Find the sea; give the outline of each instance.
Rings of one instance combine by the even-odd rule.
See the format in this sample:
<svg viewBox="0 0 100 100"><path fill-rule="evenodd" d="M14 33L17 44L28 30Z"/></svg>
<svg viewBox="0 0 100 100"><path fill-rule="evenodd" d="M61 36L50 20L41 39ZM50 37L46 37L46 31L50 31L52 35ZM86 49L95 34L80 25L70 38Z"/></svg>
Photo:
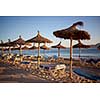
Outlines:
<svg viewBox="0 0 100 100"><path fill-rule="evenodd" d="M81 48L80 53L80 57L83 58L100 58L100 50L99 50L96 48L87 48L89 49L85 48ZM40 50L40 55L43 56L51 56L49 57L54 56L58 56L58 49L54 48L53 48L49 50L45 50L45 54L43 49ZM68 48L64 49L60 49L60 56L64 58L69 58L70 56L70 49ZM21 52L25 55L30 55L37 56L38 50L24 50ZM73 48L73 55L72 53L73 58L78 58L79 56L79 48ZM13 50L12 53L17 54L19 53L19 50Z"/></svg>

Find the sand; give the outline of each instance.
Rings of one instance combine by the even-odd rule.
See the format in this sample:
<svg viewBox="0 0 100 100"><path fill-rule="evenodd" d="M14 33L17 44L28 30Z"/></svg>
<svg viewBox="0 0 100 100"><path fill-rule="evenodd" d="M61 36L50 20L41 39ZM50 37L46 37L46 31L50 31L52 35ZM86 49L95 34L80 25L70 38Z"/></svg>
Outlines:
<svg viewBox="0 0 100 100"><path fill-rule="evenodd" d="M73 72L73 79L70 79L69 76L68 68L66 72L66 77L58 78L54 79L56 78L51 77L48 73L44 71L44 73L39 70L40 69L36 70L33 70L29 69L31 70L26 70L20 67L20 65L14 65L7 62L1 61L0 62L0 83L87 83L100 82L100 81L96 81L84 78L84 77L78 75ZM81 68L90 72L93 72L93 68L90 69L90 67L85 68L85 65L83 68L83 66L81 67L77 66L73 66L73 68ZM96 71L98 71L97 69Z"/></svg>
<svg viewBox="0 0 100 100"><path fill-rule="evenodd" d="M16 67L12 65L7 63L0 62L0 82L3 83L17 83L15 82L20 83L46 83L50 82L50 81L42 79L36 76L35 76L28 72L22 69L14 68Z"/></svg>

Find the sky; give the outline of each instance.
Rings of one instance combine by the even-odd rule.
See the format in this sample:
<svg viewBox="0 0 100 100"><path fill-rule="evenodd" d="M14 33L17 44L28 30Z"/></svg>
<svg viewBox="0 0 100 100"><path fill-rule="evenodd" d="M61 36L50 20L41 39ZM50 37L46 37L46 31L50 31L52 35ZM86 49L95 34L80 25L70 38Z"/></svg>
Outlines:
<svg viewBox="0 0 100 100"><path fill-rule="evenodd" d="M12 41L18 38L20 34L22 37L22 38L26 40L32 38L37 35L37 31L39 30L41 35L48 38L49 39L53 41L53 44L50 45L54 45L57 44L61 41L63 46L69 47L69 40L65 40L58 38L56 38L53 34L54 31L61 29L67 28L71 26L74 23L78 21L82 21L84 22L84 26L78 28L86 31L90 33L91 39L89 40L85 40L81 42L88 44L93 44L100 43L100 25L100 17L98 16L0 16L0 40L3 40L5 42L9 40L7 39L11 39L11 41ZM76 44L77 42L78 41L73 41L73 44Z"/></svg>

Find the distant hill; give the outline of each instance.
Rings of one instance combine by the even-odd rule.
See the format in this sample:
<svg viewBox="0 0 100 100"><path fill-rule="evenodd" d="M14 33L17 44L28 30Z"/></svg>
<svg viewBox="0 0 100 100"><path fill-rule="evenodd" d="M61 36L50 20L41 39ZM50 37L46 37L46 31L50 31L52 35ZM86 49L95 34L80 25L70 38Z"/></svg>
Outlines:
<svg viewBox="0 0 100 100"><path fill-rule="evenodd" d="M98 48L96 47L100 46L100 43L96 43L98 44L91 45L91 48Z"/></svg>

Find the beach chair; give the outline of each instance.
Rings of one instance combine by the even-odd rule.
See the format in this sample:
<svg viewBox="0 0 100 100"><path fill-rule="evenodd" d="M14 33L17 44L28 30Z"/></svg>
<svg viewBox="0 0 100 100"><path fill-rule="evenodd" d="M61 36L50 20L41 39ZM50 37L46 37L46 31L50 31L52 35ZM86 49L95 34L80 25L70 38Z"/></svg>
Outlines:
<svg viewBox="0 0 100 100"><path fill-rule="evenodd" d="M34 60L34 56L32 55L25 55L23 59L26 60L30 60L30 61Z"/></svg>
<svg viewBox="0 0 100 100"><path fill-rule="evenodd" d="M65 64L59 64L55 66L54 73L53 74L55 78L62 78L66 76L66 68Z"/></svg>
<svg viewBox="0 0 100 100"><path fill-rule="evenodd" d="M66 68L65 64L43 64L45 65L41 65L39 66L43 69L40 71L42 71L44 75L47 75L44 77L48 76L49 79L50 77L50 80L56 80L61 79L66 76ZM45 73L46 74L44 74L44 73Z"/></svg>
<svg viewBox="0 0 100 100"><path fill-rule="evenodd" d="M11 63L13 64L17 64L21 62L23 58L22 58L17 54L15 54L15 56L14 54L10 60Z"/></svg>
<svg viewBox="0 0 100 100"><path fill-rule="evenodd" d="M80 65L83 66L84 66L88 65L87 59L84 59L80 58L79 61Z"/></svg>
<svg viewBox="0 0 100 100"><path fill-rule="evenodd" d="M100 58L98 59L97 60L96 67L100 67Z"/></svg>
<svg viewBox="0 0 100 100"><path fill-rule="evenodd" d="M5 60L5 58L7 54L1 54L1 60Z"/></svg>
<svg viewBox="0 0 100 100"><path fill-rule="evenodd" d="M97 59L91 58L87 60L86 59L86 63L90 64L92 66L97 67L98 63L100 60L100 59Z"/></svg>
<svg viewBox="0 0 100 100"><path fill-rule="evenodd" d="M97 65L95 66L100 68L100 62L99 60L96 64Z"/></svg>
<svg viewBox="0 0 100 100"><path fill-rule="evenodd" d="M27 71L28 71L28 70L30 67L31 63L28 61L23 61L19 63L19 67Z"/></svg>
<svg viewBox="0 0 100 100"><path fill-rule="evenodd" d="M57 62L58 57L56 55L52 55L54 56L48 57L47 61L50 62Z"/></svg>
<svg viewBox="0 0 100 100"><path fill-rule="evenodd" d="M64 58L62 57L58 57L56 60L57 63L64 63Z"/></svg>
<svg viewBox="0 0 100 100"><path fill-rule="evenodd" d="M13 54L8 54L3 58L7 61L9 61L13 56Z"/></svg>
<svg viewBox="0 0 100 100"><path fill-rule="evenodd" d="M32 71L37 69L37 62L31 61L25 60L27 61L23 61L19 63L19 67L27 71L33 72Z"/></svg>

